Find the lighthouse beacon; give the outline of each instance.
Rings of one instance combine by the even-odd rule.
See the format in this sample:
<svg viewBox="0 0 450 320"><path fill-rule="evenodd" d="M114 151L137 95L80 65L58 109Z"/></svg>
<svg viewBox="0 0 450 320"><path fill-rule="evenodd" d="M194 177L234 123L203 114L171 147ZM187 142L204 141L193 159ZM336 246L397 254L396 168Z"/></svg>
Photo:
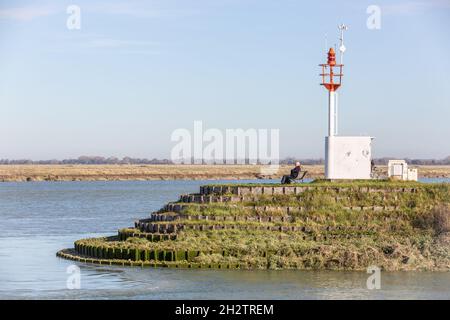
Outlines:
<svg viewBox="0 0 450 320"><path fill-rule="evenodd" d="M339 28L341 31L341 39L340 53L341 63L336 64L336 54L333 48L330 48L327 54L327 63L321 64L322 72L320 75L322 78L322 84L328 91L328 136L325 137L325 178L334 180L343 179L371 179L371 143L374 138L367 136L341 136L337 134L338 123L337 114L337 90L342 86L343 68L343 54L345 50L343 43L343 31L348 28L342 24Z"/></svg>

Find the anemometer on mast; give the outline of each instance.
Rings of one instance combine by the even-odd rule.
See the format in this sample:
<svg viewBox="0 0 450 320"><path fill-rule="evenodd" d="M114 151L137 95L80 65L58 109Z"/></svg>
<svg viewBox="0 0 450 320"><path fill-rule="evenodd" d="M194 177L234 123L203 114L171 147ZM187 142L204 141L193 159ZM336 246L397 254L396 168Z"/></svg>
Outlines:
<svg viewBox="0 0 450 320"><path fill-rule="evenodd" d="M340 31L340 45L339 49L340 53L340 64L343 64L343 57L344 53L346 50L346 48L344 44L344 31L348 30L348 28L346 25L342 24L337 26Z"/></svg>
<svg viewBox="0 0 450 320"><path fill-rule="evenodd" d="M343 61L344 53L346 50L346 48L344 44L344 31L348 30L347 26L343 24L337 26L340 31L340 39L339 37L340 43L339 49L340 55L340 65L343 66ZM336 91L335 96L335 102L334 123L334 132L337 136L338 132L338 94Z"/></svg>

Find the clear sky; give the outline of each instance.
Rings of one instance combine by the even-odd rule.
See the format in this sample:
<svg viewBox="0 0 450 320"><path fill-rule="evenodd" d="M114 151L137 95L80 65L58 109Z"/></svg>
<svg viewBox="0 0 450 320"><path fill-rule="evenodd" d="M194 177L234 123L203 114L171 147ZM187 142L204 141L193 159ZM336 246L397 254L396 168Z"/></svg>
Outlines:
<svg viewBox="0 0 450 320"><path fill-rule="evenodd" d="M351 135L367 134L376 137L373 147L373 157L442 158L450 154L450 1L376 1L217 0L98 1L94 0L47 1L1 1L0 8L0 158L61 159L85 155L169 158L172 145L170 134L179 127L192 130L194 120L202 120L205 128L280 128L280 156L323 158L327 121L327 97L325 89L319 85L319 64L325 61L325 33L329 47L338 42L338 24L344 22L350 27L346 34L345 81L340 93L339 133ZM81 30L69 30L66 26L68 15L65 8L73 3L81 8ZM373 3L381 7L381 30L367 29L367 7Z"/></svg>

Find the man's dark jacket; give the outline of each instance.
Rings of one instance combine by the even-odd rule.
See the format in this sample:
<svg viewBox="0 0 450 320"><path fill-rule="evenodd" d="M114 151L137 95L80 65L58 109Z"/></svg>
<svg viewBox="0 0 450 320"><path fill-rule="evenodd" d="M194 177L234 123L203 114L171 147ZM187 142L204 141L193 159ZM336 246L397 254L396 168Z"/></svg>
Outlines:
<svg viewBox="0 0 450 320"><path fill-rule="evenodd" d="M291 170L290 177L292 179L296 179L298 176L301 168L300 167L299 165L298 167L296 167Z"/></svg>

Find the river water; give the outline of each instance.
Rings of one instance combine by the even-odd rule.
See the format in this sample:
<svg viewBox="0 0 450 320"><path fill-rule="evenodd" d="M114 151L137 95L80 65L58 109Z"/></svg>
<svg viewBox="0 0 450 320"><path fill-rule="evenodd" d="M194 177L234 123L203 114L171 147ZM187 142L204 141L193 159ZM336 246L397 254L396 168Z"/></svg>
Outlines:
<svg viewBox="0 0 450 320"><path fill-rule="evenodd" d="M182 270L90 265L61 259L55 256L56 251L63 248L72 247L75 240L82 238L115 234L118 228L131 226L134 220L146 216L152 211L160 209L166 202L176 200L181 193L198 192L200 186L212 181L116 181L112 182L52 182L0 183L0 299L450 299L450 272L435 273L427 272L381 272L381 289L368 290L366 282L369 275L364 272L298 271L190 270ZM67 281L71 274L67 273L67 268L74 264L80 268L80 289L68 289ZM450 179L434 179L426 182L449 181Z"/></svg>

